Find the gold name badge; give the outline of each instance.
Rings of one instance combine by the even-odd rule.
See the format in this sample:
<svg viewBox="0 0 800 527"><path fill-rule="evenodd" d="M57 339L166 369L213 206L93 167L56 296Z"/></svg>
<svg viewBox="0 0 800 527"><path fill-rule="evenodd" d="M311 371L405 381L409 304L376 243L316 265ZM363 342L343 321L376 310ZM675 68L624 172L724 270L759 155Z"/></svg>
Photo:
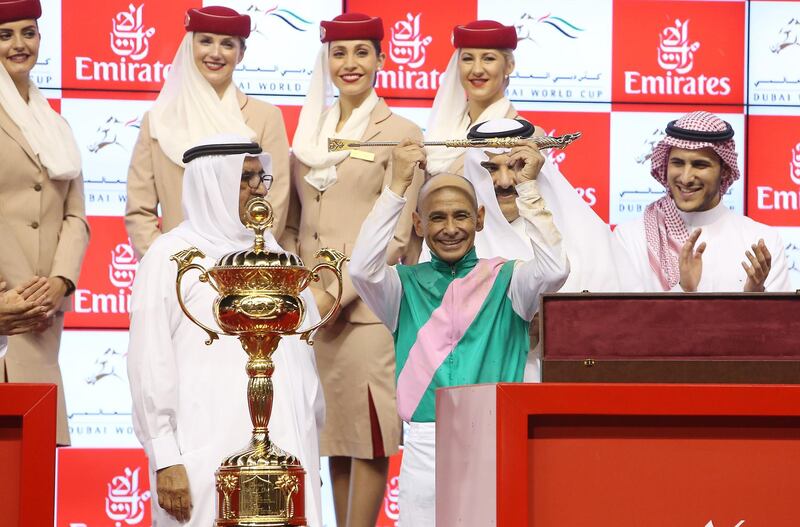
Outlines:
<svg viewBox="0 0 800 527"><path fill-rule="evenodd" d="M350 151L350 157L363 160L370 162L374 162L375 158L375 153L361 150L354 149Z"/></svg>

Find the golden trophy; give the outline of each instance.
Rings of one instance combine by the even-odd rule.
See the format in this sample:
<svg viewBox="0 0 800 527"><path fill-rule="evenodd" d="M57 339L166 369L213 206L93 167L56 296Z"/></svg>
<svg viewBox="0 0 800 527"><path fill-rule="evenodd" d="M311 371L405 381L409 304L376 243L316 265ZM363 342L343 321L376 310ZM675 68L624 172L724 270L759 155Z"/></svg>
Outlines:
<svg viewBox="0 0 800 527"><path fill-rule="evenodd" d="M251 443L244 449L226 458L216 472L217 506L216 527L305 526L304 495L304 469L296 457L282 450L269 440L268 428L273 400L272 376L274 365L271 357L283 335L297 335L310 344L316 330L330 319L340 303L342 291L342 266L347 257L337 251L323 248L316 254L325 261L308 270L298 256L290 253L276 253L265 250L263 232L272 226L272 208L266 200L257 196L247 203L247 227L255 232L254 248L223 255L210 270L192 261L206 256L196 248L187 249L170 257L178 266L176 289L180 306L188 318L208 334L207 346L221 334L238 337L248 357L246 368L248 376L247 398L253 427ZM306 309L300 293L312 281L318 281L320 270L332 271L338 279L339 292L333 307L318 323L301 332L297 331L304 319ZM218 292L213 308L214 317L221 331L209 328L192 315L185 305L181 293L181 282L186 272L193 269L200 272L199 280L208 284Z"/></svg>

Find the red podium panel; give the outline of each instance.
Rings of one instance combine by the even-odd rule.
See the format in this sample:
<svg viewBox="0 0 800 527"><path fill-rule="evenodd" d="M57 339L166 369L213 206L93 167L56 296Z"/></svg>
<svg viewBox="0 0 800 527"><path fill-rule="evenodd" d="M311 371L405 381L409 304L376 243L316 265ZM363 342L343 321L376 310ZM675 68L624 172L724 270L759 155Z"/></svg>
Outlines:
<svg viewBox="0 0 800 527"><path fill-rule="evenodd" d="M0 383L0 497L0 525L53 526L54 514L55 460L56 438L56 386L49 384L18 384Z"/></svg>
<svg viewBox="0 0 800 527"><path fill-rule="evenodd" d="M800 484L800 386L764 385L556 384L496 384L440 389L437 393L437 524L451 526L515 526L556 527L571 526L660 527L693 526L701 527L800 526L797 498Z"/></svg>

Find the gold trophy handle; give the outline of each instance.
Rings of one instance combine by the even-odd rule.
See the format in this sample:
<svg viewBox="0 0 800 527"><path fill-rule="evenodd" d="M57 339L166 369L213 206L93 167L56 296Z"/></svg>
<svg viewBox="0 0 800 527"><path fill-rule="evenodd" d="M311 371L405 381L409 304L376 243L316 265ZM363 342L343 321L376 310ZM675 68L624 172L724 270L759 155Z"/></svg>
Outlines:
<svg viewBox="0 0 800 527"><path fill-rule="evenodd" d="M186 306L182 298L181 287L182 278L186 272L192 269L196 269L201 272L199 279L202 282L206 282L218 291L216 286L210 279L207 271L201 264L192 263L192 260L197 257L204 258L205 256L203 252L193 247L170 256L170 260L175 261L178 266L178 272L176 280L176 291L178 300L180 307L187 317L196 325L205 331L209 337L205 342L206 345L211 345L213 341L219 339L219 333L204 324L194 317Z"/></svg>
<svg viewBox="0 0 800 527"><path fill-rule="evenodd" d="M315 256L323 258L325 261L317 265L311 269L311 279L315 281L319 281L319 276L318 271L327 270L334 273L338 281L338 292L333 307L321 319L318 323L300 333L300 338L306 341L309 345L313 345L313 338L317 330L330 320L340 305L343 292L342 268L344 264L348 259L344 254L336 250L324 248L317 252Z"/></svg>

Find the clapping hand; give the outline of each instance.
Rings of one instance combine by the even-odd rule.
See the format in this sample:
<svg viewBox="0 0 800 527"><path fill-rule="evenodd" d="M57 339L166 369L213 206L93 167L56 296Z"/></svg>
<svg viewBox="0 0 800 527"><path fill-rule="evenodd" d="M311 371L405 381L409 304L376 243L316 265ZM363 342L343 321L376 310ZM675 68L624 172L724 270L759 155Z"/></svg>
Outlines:
<svg viewBox="0 0 800 527"><path fill-rule="evenodd" d="M685 292L695 292L699 284L702 274L702 255L706 248L706 243L702 242L695 251L695 245L703 229L699 228L693 231L682 247L679 258L680 280L681 289Z"/></svg>
<svg viewBox="0 0 800 527"><path fill-rule="evenodd" d="M747 279L744 286L744 292L762 292L766 289L764 285L771 268L771 255L763 239L759 239L758 243L751 246L752 251L746 251L745 255L751 264L749 265L744 261L741 262L742 266L747 274Z"/></svg>

